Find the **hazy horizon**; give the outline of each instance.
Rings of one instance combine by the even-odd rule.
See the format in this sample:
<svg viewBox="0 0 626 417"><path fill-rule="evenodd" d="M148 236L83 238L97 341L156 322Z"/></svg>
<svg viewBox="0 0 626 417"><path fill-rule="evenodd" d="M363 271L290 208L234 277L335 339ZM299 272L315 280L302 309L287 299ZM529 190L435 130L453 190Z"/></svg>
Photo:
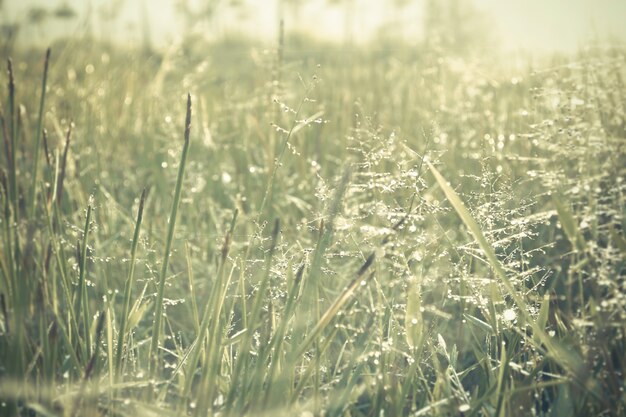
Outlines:
<svg viewBox="0 0 626 417"><path fill-rule="evenodd" d="M278 0L255 1L244 0L238 9L221 6L216 19L201 28L215 36L236 32L263 39L274 39L280 14L284 16L288 30L297 30L327 40L350 38L357 42L364 42L379 33L391 30L397 35L407 38L421 37L424 0L410 1L401 9L394 8L390 2L379 2L368 0L353 0L332 5L326 0L303 1L298 9L284 3L281 14ZM528 1L466 0L485 16L486 30L494 32L501 47L506 50L526 49L541 52L561 51L570 52L596 35L603 39L610 36L626 40L626 25L622 25L626 12L626 2L613 0ZM50 17L37 24L29 24L21 29L20 42L33 43L47 42L52 38L75 35L88 30L98 37L126 42L142 42L148 27L151 42L158 46L167 45L190 24L176 8L176 0L120 0L112 1L94 0L90 1L72 0L51 2L44 0L5 0L2 4L0 25L27 21L31 8L43 8L51 12L63 5L67 5L76 12L76 18L63 20ZM187 2L197 8L201 0Z"/></svg>

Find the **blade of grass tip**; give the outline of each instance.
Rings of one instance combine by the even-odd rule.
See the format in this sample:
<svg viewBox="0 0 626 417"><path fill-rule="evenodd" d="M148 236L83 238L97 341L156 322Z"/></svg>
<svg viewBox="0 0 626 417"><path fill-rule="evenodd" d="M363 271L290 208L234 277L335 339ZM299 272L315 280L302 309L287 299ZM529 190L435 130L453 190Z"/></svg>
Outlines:
<svg viewBox="0 0 626 417"><path fill-rule="evenodd" d="M149 369L151 374L158 368L159 360L159 351L158 347L161 336L161 327L163 307L164 290L174 232L179 204L180 202L185 168L190 141L191 113L191 96L188 92L184 136L184 142L178 174L175 190L174 200L172 204L166 240L166 245L162 263L162 267L160 272L154 316L149 358Z"/></svg>
<svg viewBox="0 0 626 417"><path fill-rule="evenodd" d="M433 175L451 204L463 222L472 234L485 254L490 265L493 269L517 307L525 322L531 326L534 335L536 335L545 346L548 353L553 359L576 377L581 378L584 371L582 367L584 363L576 358L574 354L551 339L544 330L540 328L530 315L527 305L517 292L514 286L508 277L493 249L484 236L480 228L467 209L457 194L433 165L428 161L426 161ZM532 343L535 342L531 339L527 339Z"/></svg>
<svg viewBox="0 0 626 417"><path fill-rule="evenodd" d="M49 47L46 52L44 64L44 70L42 78L42 85L36 129L35 136L35 148L33 170L32 174L32 179L30 198L30 218L33 218L35 211L36 204L35 203L36 199L37 179L38 171L42 129L43 121L43 115L45 100L46 87L51 50Z"/></svg>
<svg viewBox="0 0 626 417"><path fill-rule="evenodd" d="M130 266L125 284L124 293L124 301L122 314L120 319L120 323L115 360L115 371L118 382L121 378L122 359L126 338L126 334L132 293L132 289L134 285L134 275L136 263L136 256L143 214L146 195L146 189L144 188L141 193L131 248Z"/></svg>

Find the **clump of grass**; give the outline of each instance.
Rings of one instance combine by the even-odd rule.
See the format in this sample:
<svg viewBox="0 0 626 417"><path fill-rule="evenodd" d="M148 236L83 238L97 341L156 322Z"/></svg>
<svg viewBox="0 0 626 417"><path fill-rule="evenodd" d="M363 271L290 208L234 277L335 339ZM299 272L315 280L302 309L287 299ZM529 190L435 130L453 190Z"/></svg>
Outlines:
<svg viewBox="0 0 626 417"><path fill-rule="evenodd" d="M317 62L299 54L291 38L282 34L276 51L264 54L255 43L193 46L144 62L128 51L109 49L96 53L76 43L71 54L57 44L54 63L45 55L43 75L28 54L19 53L1 91L7 102L0 115L3 151L0 168L1 239L0 268L0 415L15 415L275 415L313 414L338 415L620 415L625 407L622 399L624 226L622 49L584 51L577 63L517 74L487 68L480 59L437 47L376 52L355 48L349 67L343 67L336 47L311 43ZM182 85L194 91L193 135L190 95L184 109L171 103ZM186 109L182 148L177 115ZM218 62L204 48L219 50L226 58Z"/></svg>

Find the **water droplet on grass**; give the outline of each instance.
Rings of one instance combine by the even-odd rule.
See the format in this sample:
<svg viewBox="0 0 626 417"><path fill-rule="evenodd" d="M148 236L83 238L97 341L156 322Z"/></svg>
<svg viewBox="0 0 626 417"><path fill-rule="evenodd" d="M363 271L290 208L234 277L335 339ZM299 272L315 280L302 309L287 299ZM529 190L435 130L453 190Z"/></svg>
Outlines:
<svg viewBox="0 0 626 417"><path fill-rule="evenodd" d="M503 319L507 321L511 322L515 320L517 316L515 311L512 309L508 309L503 312Z"/></svg>

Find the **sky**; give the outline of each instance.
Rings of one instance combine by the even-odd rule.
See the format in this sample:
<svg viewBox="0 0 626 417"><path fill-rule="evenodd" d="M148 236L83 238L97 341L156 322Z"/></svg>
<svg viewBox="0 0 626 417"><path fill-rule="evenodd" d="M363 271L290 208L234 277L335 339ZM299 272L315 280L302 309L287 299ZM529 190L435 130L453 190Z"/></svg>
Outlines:
<svg viewBox="0 0 626 417"><path fill-rule="evenodd" d="M470 2L489 18L484 20L497 35L503 48L512 50L527 49L533 51L572 51L595 34L603 38L610 35L626 40L626 0L458 0ZM78 18L71 21L52 19L38 25L30 25L21 30L20 41L34 43L48 42L52 37L80 34L88 28L94 35L125 42L140 42L148 26L152 42L158 46L165 46L184 30L188 23L181 14L176 12L175 3L181 0L0 0L0 25L24 20L32 7L42 7L53 10L63 3L70 6L78 13ZM401 11L395 10L390 0L344 0L342 4L353 3L351 8L341 4L332 6L330 0L305 0L298 10L283 5L282 14L285 18L287 29L297 28L322 38L342 40L349 36L356 41L366 41L379 31L392 30L407 37L420 36L424 0L414 0ZM237 10L224 8L219 18L201 29L216 36L232 31L242 32L252 36L270 39L275 37L279 12L279 0L239 0L246 6ZM103 19L107 12L119 11L116 19ZM186 0L196 6L206 0Z"/></svg>
<svg viewBox="0 0 626 417"><path fill-rule="evenodd" d="M504 41L512 46L531 48L574 51L581 43L595 35L602 37L613 36L626 40L626 0L473 0L477 7L495 18Z"/></svg>

